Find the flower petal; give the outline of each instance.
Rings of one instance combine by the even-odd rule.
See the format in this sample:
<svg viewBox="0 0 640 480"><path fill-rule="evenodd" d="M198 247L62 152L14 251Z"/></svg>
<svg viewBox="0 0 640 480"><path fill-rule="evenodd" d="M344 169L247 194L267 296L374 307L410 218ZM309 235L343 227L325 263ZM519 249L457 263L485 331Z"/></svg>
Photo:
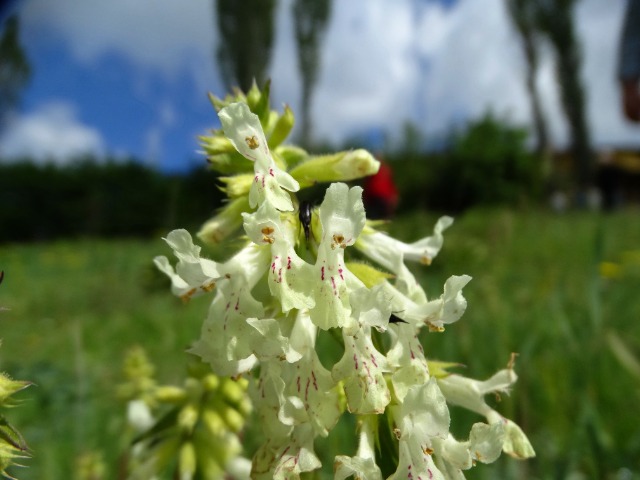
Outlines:
<svg viewBox="0 0 640 480"><path fill-rule="evenodd" d="M390 401L390 394L383 373L388 371L386 359L373 345L369 327L364 327L351 337L343 332L343 337L345 345L345 349L342 359L333 366L332 373L334 380L344 382L344 388L347 399L348 407L350 412L359 414L382 413Z"/></svg>

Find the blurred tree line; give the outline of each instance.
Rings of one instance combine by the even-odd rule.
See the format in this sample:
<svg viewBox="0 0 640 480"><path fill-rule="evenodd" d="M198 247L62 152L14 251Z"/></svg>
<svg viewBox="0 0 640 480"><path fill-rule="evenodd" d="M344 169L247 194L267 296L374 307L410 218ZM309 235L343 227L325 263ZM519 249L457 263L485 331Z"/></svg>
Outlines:
<svg viewBox="0 0 640 480"><path fill-rule="evenodd" d="M399 213L421 208L447 213L457 213L475 206L505 205L520 207L538 203L542 200L546 181L543 175L542 163L538 154L532 151L527 144L528 129L512 125L487 112L484 116L451 133L447 141L448 147L438 152L426 154L419 149L419 141L406 141L407 148L384 154L384 159L393 167L393 175L401 194L399 206Z"/></svg>
<svg viewBox="0 0 640 480"><path fill-rule="evenodd" d="M214 174L206 169L197 169L186 175L170 176L162 174L135 161L100 163L90 157L64 166L50 164L42 165L26 162L3 164L0 160L0 242L36 241L83 236L139 236L160 235L179 227L196 228L220 206L223 196L216 185Z"/></svg>
<svg viewBox="0 0 640 480"><path fill-rule="evenodd" d="M65 165L37 164L27 162L0 164L0 242L36 241L83 236L158 236L180 226L194 231L221 206L224 197L218 188L216 174L203 167L182 175L166 175L137 161L99 162L91 157ZM383 158L392 166L394 177L401 195L399 213L421 208L450 214L480 205L501 205L520 206L537 202L540 197L543 183L539 159L527 148L527 130L508 124L490 113L451 134L448 149L435 153L424 153L418 146L385 153Z"/></svg>

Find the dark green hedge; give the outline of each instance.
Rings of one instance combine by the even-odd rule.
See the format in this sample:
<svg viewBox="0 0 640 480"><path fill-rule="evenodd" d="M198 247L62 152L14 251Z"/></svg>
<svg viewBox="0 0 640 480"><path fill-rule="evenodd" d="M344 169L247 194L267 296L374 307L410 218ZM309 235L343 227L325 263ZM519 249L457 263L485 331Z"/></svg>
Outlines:
<svg viewBox="0 0 640 480"><path fill-rule="evenodd" d="M86 236L142 236L156 234L178 226L198 226L220 206L223 194L217 189L215 175L203 168L182 176L166 176L135 161L100 163L87 159L67 166L37 165L28 162L0 164L0 242L46 240L63 237Z"/></svg>

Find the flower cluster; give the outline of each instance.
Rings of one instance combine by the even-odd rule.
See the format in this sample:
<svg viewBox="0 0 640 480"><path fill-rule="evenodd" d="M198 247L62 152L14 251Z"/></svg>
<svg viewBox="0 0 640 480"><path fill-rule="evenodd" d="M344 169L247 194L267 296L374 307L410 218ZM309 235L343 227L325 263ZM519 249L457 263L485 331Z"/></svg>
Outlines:
<svg viewBox="0 0 640 480"><path fill-rule="evenodd" d="M523 459L535 455L521 429L485 404L486 393L507 391L516 380L511 363L484 383L448 373L442 365L428 362L417 334L424 328L436 333L460 319L467 305L461 291L471 278L466 275L449 277L439 297L429 299L405 263L415 261L429 266L443 245L443 233L452 223L451 217L440 217L429 237L407 245L367 224L361 188L339 183L375 173L380 164L364 149L315 158L299 148L280 145L294 121L288 108L281 117L268 109L268 92L254 88L246 97L240 93L224 100L214 100L224 130L202 140L212 166L229 175L223 179L230 201L226 208L204 226L198 236L207 243L218 243L241 228L246 236L240 249L223 263L204 258L186 230L175 230L165 238L178 260L174 268L166 257L156 257L156 265L171 278L173 293L185 299L210 293L213 297L201 334L190 351L209 364L217 375L249 377L254 408L263 428L265 441L252 458L252 479L290 479L319 468L322 463L314 451L314 439L327 436L345 410L358 417L357 450L353 456L340 455L333 459L335 478L381 479L380 456L396 458L390 478L463 478L462 472L478 462L493 462L502 451ZM488 422L473 425L467 439L459 440L451 436L448 403L460 405L484 416ZM341 358L327 368L316 347L319 336L329 334L339 339ZM294 193L318 182L332 182L318 208L300 203ZM392 438L382 441L379 418L384 418ZM392 452L381 452L382 445L391 445Z"/></svg>
<svg viewBox="0 0 640 480"><path fill-rule="evenodd" d="M145 480L153 478L171 468L175 468L175 477L183 479L202 478L207 479L222 478L225 472L233 472L236 477L245 477L249 470L247 461L239 456L241 449L238 433L244 428L245 420L251 410L250 402L246 397L247 382L218 377L211 372L206 365L196 359L191 363L183 386L158 385L154 378L154 368L141 347L133 347L125 358L124 373L127 380L118 387L118 395L127 402L127 419L133 438L126 464L127 478Z"/></svg>

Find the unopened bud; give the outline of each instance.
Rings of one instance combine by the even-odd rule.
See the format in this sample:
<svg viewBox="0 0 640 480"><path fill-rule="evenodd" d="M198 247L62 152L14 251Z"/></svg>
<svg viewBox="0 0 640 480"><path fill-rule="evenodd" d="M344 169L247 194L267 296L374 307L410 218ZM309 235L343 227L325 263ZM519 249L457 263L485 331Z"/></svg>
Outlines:
<svg viewBox="0 0 640 480"><path fill-rule="evenodd" d="M238 411L231 407L227 406L226 409L224 406L221 412L221 416L224 420L229 429L234 432L240 432L244 426L245 422L245 418Z"/></svg>
<svg viewBox="0 0 640 480"><path fill-rule="evenodd" d="M352 151L340 152L336 154L313 157L292 169L289 173L300 183L301 187L312 185L319 182L336 182L353 180L377 173L379 168L380 164L369 152L363 149L358 149Z"/></svg>
<svg viewBox="0 0 640 480"><path fill-rule="evenodd" d="M186 404L180 411L178 415L178 425L181 430L188 433L192 432L198 420L198 410L195 405L191 404Z"/></svg>
<svg viewBox="0 0 640 480"><path fill-rule="evenodd" d="M193 480L197 467L196 452L193 443L187 441L181 445L179 453L179 465L178 467L180 480Z"/></svg>
<svg viewBox="0 0 640 480"><path fill-rule="evenodd" d="M268 146L272 149L281 144L287 137L290 133L295 123L295 118L292 110L287 106L285 106L284 112L278 119L268 140Z"/></svg>
<svg viewBox="0 0 640 480"><path fill-rule="evenodd" d="M200 143L204 151L207 156L212 156L221 154L226 153L231 153L235 152L235 148L231 142L228 138L221 135L214 135L210 136L199 136Z"/></svg>
<svg viewBox="0 0 640 480"><path fill-rule="evenodd" d="M254 179L254 174L239 174L228 177L220 177L219 179L225 186L221 189L231 198L236 198L247 195L249 192Z"/></svg>
<svg viewBox="0 0 640 480"><path fill-rule="evenodd" d="M13 380L5 374L0 374L0 406L5 405L10 396L11 396L17 392L26 388L32 384L31 382L27 381L19 381Z"/></svg>
<svg viewBox="0 0 640 480"><path fill-rule="evenodd" d="M154 396L158 401L163 403L178 404L184 402L187 397L187 395L184 389L179 387L166 385L168 386L161 386L156 388L154 392Z"/></svg>
<svg viewBox="0 0 640 480"><path fill-rule="evenodd" d="M243 378L236 380L228 379L224 379L220 389L223 396L227 401L234 404L239 402L245 397L247 386L247 381Z"/></svg>
<svg viewBox="0 0 640 480"><path fill-rule="evenodd" d="M220 380L216 375L210 374L201 379L204 390L209 392L214 391L218 389L220 385Z"/></svg>
<svg viewBox="0 0 640 480"><path fill-rule="evenodd" d="M354 274L357 278L363 282L368 289L386 280L393 279L393 275L379 270L368 264L360 262L347 262L346 266L350 272Z"/></svg>
<svg viewBox="0 0 640 480"><path fill-rule="evenodd" d="M205 409L202 414L202 419L203 423L211 434L215 436L219 436L223 434L227 429L224 421L220 415L217 412L210 409Z"/></svg>
<svg viewBox="0 0 640 480"><path fill-rule="evenodd" d="M217 215L212 218L203 225L197 235L203 242L212 245L216 245L222 242L226 238L241 228L242 224L242 218L241 213L250 211L248 197L240 197L228 203Z"/></svg>

